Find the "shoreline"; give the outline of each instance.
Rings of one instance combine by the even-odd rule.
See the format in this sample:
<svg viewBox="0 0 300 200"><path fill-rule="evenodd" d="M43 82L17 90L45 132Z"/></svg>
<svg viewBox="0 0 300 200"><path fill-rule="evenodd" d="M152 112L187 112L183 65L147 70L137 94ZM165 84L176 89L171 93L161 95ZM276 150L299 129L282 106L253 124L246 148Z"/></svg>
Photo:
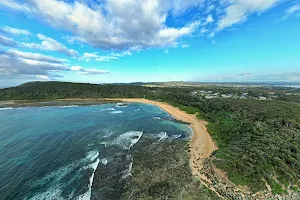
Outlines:
<svg viewBox="0 0 300 200"><path fill-rule="evenodd" d="M31 106L35 107L46 106L82 105L82 106L99 104L112 103L124 102L133 103L139 103L148 104L152 105L157 106L169 114L175 119L184 123L187 123L193 132L193 136L190 140L190 155L191 153L190 165L192 169L193 174L199 175L199 172L202 168L202 163L199 163L199 160L208 158L214 150L218 150L206 128L207 122L199 119L193 114L189 114L167 103L139 98L90 98L86 99L76 98L71 98L69 99L61 99L49 101L28 101L18 100L0 101L0 107L22 107Z"/></svg>
<svg viewBox="0 0 300 200"><path fill-rule="evenodd" d="M218 149L211 137L206 128L207 122L203 120L198 119L195 114L189 114L165 102L161 102L139 98L100 98L90 99L73 98L71 99L61 99L50 101L13 101L15 100L7 101L0 101L0 104L5 107L11 106L14 107L37 106L54 106L71 105L69 104L83 106L96 104L115 103L121 102L126 103L139 103L148 104L156 106L160 108L169 114L175 119L181 122L186 123L191 128L193 133L190 139L189 144L189 155L190 153L189 163L193 176L197 176L200 180L202 184L206 185L208 187L220 196L213 187L209 187L207 183L212 183L204 174L200 173L203 168L204 160L210 157L213 152Z"/></svg>
<svg viewBox="0 0 300 200"><path fill-rule="evenodd" d="M177 120L188 123L193 132L193 134L191 138L189 147L190 153L189 165L190 165L192 171L192 175L197 176L201 179L210 182L205 175L200 173L203 167L203 163L204 159L209 158L213 152L213 151L217 150L217 146L214 143L211 137L206 128L207 122L199 119L193 114L189 114L171 105L164 102L160 102L151 100L134 98L106 98L103 100L114 101L121 101L125 103L139 103L148 104L152 105L157 106L169 114Z"/></svg>
<svg viewBox="0 0 300 200"><path fill-rule="evenodd" d="M55 106L69 106L76 105L80 106L99 105L109 103L117 103L121 101L106 100L102 99L60 99L58 100L40 100L42 101L34 100L16 100L0 101L0 109L7 108L13 108L32 107L36 107Z"/></svg>

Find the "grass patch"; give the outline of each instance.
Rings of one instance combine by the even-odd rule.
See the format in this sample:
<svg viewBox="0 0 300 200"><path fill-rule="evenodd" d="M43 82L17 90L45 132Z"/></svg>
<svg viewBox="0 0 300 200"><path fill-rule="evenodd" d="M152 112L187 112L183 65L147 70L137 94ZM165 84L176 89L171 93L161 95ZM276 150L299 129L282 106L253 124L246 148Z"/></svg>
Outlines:
<svg viewBox="0 0 300 200"><path fill-rule="evenodd" d="M299 190L297 186L291 186L291 190L295 191L293 192L298 192Z"/></svg>
<svg viewBox="0 0 300 200"><path fill-rule="evenodd" d="M268 181L268 182L270 185L272 189L272 193L275 195L277 194L281 195L283 194L287 194L287 191L283 189L280 185L280 184L277 183L273 178L269 178Z"/></svg>

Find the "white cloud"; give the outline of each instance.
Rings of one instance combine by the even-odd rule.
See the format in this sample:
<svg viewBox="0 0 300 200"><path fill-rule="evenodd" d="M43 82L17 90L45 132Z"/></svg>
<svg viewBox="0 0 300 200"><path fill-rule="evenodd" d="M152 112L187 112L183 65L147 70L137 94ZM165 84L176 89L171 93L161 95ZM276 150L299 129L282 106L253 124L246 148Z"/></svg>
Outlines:
<svg viewBox="0 0 300 200"><path fill-rule="evenodd" d="M28 52L24 52L16 50L11 49L3 52L0 55L0 77L4 77L15 78L20 76L24 76L32 78L45 79L43 80L52 79L57 77L61 77L63 72L74 71L86 75L106 74L110 72L105 70L91 69L86 69L82 67L77 66L69 67L68 64L68 60L64 59L57 58L50 56L37 53Z"/></svg>
<svg viewBox="0 0 300 200"><path fill-rule="evenodd" d="M160 3L165 7L173 12L173 14L178 15L182 14L184 12L189 9L194 7L198 7L202 5L205 1L206 0L161 0Z"/></svg>
<svg viewBox="0 0 300 200"><path fill-rule="evenodd" d="M29 12L33 12L32 7L29 5L25 3L23 4L21 4L15 1L7 0L1 0L0 3L1 4L4 6L9 8L12 9L20 11Z"/></svg>
<svg viewBox="0 0 300 200"><path fill-rule="evenodd" d="M296 12L299 12L300 10L300 4L295 4L297 5L294 5L287 10L288 15L289 14L292 14Z"/></svg>
<svg viewBox="0 0 300 200"><path fill-rule="evenodd" d="M119 58L115 56L109 55L105 56L100 56L94 60L98 61L107 61L118 60Z"/></svg>
<svg viewBox="0 0 300 200"><path fill-rule="evenodd" d="M299 16L300 12L300 4L296 4L287 9L284 17L283 18L283 19L287 19L289 17L293 15L298 16Z"/></svg>
<svg viewBox="0 0 300 200"><path fill-rule="evenodd" d="M224 29L232 26L238 23L240 23L246 20L248 16L254 13L261 13L271 8L277 4L280 0L231 0L229 5L225 10L225 15L220 18L218 22L218 25L217 30L220 31Z"/></svg>
<svg viewBox="0 0 300 200"><path fill-rule="evenodd" d="M98 58L99 56L93 53L84 53L84 58Z"/></svg>
<svg viewBox="0 0 300 200"><path fill-rule="evenodd" d="M73 71L79 71L84 67L78 66L72 66L71 69Z"/></svg>
<svg viewBox="0 0 300 200"><path fill-rule="evenodd" d="M84 53L83 55L83 59L86 59L84 60L88 62L92 59L97 59L99 56L93 53Z"/></svg>
<svg viewBox="0 0 300 200"><path fill-rule="evenodd" d="M100 56L95 53L84 53L82 59L83 59L88 62L93 59L96 61L108 61L117 60L122 57L127 56L131 56L132 54L132 52L138 52L140 49L140 47L136 46L137 47L133 47L127 50L123 51L119 53L111 53L107 55Z"/></svg>
<svg viewBox="0 0 300 200"><path fill-rule="evenodd" d="M0 45L11 47L15 47L19 45L15 42L14 41L12 38L10 38L3 36L0 35Z"/></svg>
<svg viewBox="0 0 300 200"><path fill-rule="evenodd" d="M43 75L36 75L36 78L42 80L49 80L51 79L47 76Z"/></svg>
<svg viewBox="0 0 300 200"><path fill-rule="evenodd" d="M54 51L62 53L68 56L75 57L79 56L78 55L78 52L72 49L68 49L64 44L60 43L57 41L42 34L37 34L37 37L42 41L40 44L36 43L22 43L22 46L25 47L47 51Z"/></svg>
<svg viewBox="0 0 300 200"><path fill-rule="evenodd" d="M182 44L182 48L188 48L192 45L189 44Z"/></svg>
<svg viewBox="0 0 300 200"><path fill-rule="evenodd" d="M204 28L201 28L200 33L203 33L201 34L208 32L208 29Z"/></svg>
<svg viewBox="0 0 300 200"><path fill-rule="evenodd" d="M0 54L0 77L7 77L14 78L20 76L27 76L36 78L37 75L41 75L49 77L55 77L60 76L57 74L64 71L68 71L70 70L64 61L60 59L40 54L28 52L23 52L15 50L8 50Z"/></svg>
<svg viewBox="0 0 300 200"><path fill-rule="evenodd" d="M30 1L26 4L12 0L2 0L0 4L15 10L23 11L39 19L44 20L52 26L61 30L67 31L73 34L75 39L88 44L94 47L105 49L127 49L136 46L141 46L142 48L175 46L179 38L192 34L199 24L196 21L178 28L166 26L166 18L169 10L171 9L176 12L190 8L201 4L204 0L194 0L190 1L178 0L108 0L103 3L103 6L89 6L81 1L75 1L71 4L64 1L53 0L49 1L39 0Z"/></svg>
<svg viewBox="0 0 300 200"><path fill-rule="evenodd" d="M3 26L5 27L1 28L2 31L10 34L17 35L29 35L31 34L30 31L22 29L12 28L13 27Z"/></svg>
<svg viewBox="0 0 300 200"><path fill-rule="evenodd" d="M206 23L210 23L214 22L214 20L212 16L213 15L208 15L206 21Z"/></svg>
<svg viewBox="0 0 300 200"><path fill-rule="evenodd" d="M105 74L109 74L109 71L104 70L92 69L86 69L80 66L72 66L70 69L73 71L78 72L78 74L85 75L92 75Z"/></svg>
<svg viewBox="0 0 300 200"><path fill-rule="evenodd" d="M50 67L53 70L60 70L61 68L65 68L66 66L65 64L55 63L51 63L43 61L37 60L33 60L29 59L19 58L20 62L25 63L23 64L27 64L31 66L44 66L46 68Z"/></svg>
<svg viewBox="0 0 300 200"><path fill-rule="evenodd" d="M64 63L69 61L65 59L62 59L50 56L37 53L27 52L25 52L17 50L9 49L11 50L7 50L5 53L11 56L13 56L19 58L27 59L32 60L37 60L46 62L55 63Z"/></svg>

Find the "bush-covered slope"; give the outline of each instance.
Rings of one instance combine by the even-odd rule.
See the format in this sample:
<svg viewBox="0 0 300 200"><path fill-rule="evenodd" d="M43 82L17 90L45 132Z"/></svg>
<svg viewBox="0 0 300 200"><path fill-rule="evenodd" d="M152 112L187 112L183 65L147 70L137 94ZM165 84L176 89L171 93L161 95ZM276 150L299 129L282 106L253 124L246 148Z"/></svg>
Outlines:
<svg viewBox="0 0 300 200"><path fill-rule="evenodd" d="M215 164L221 169L227 172L230 180L237 184L246 185L253 191L265 190L266 182L272 187L274 193L285 193L285 187L295 190L300 189L300 114L299 95L293 95L292 99L285 96L279 98L283 101L273 100L261 101L253 99L241 99L225 98L208 99L190 94L195 88L184 87L180 88L153 88L129 85L103 85L64 83L56 82L37 82L35 83L29 83L13 88L4 89L0 90L0 100L20 99L33 100L40 100L64 98L90 98L113 97L135 97L152 99L168 102L190 113L200 112L199 116L203 117L210 122L208 128L218 145L219 149L215 153L216 157ZM234 92L241 89L230 89L226 88L226 92ZM259 94L259 89L250 89ZM263 93L269 93L264 88ZM279 94L285 94L281 90ZM213 89L218 91L218 87Z"/></svg>

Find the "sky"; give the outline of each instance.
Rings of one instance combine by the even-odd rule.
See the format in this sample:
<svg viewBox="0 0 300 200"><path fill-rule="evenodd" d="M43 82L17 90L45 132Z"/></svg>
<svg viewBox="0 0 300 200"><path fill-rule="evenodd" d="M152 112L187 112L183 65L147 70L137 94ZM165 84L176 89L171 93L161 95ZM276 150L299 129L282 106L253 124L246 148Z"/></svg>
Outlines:
<svg viewBox="0 0 300 200"><path fill-rule="evenodd" d="M46 0L0 0L0 87L17 85L30 81L61 81L99 83L157 82L176 81L217 82L270 82L277 81L300 82L300 2L296 0Z"/></svg>

